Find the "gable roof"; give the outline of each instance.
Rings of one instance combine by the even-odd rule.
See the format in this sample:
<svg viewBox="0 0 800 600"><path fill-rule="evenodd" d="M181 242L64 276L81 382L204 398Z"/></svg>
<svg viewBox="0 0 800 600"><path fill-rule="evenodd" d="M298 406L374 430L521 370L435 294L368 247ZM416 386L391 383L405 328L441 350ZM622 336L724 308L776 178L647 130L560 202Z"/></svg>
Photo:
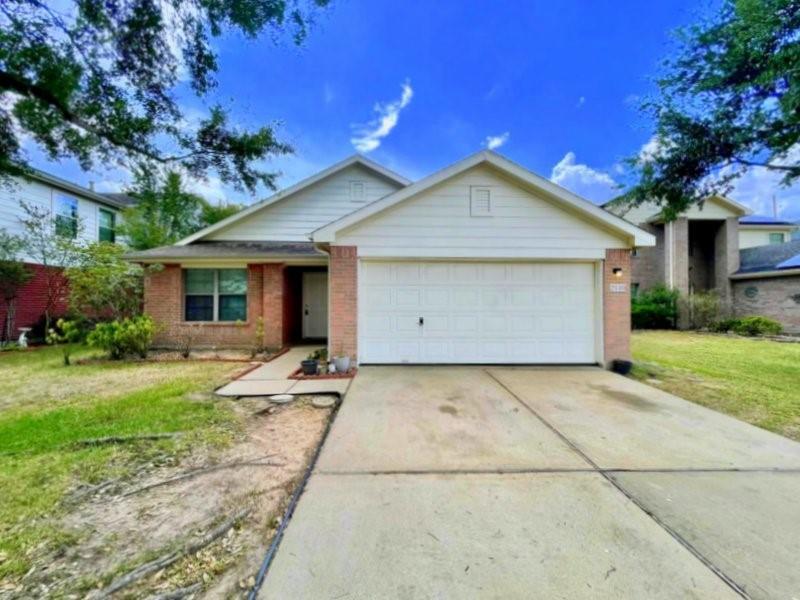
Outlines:
<svg viewBox="0 0 800 600"><path fill-rule="evenodd" d="M622 216L625 218L630 214L639 209L650 207L654 212L645 218L639 215L645 222L652 223L661 222L663 210L659 204L651 201L645 202L634 206L626 202L623 196L618 196L600 205L605 209L612 212L616 209L625 211ZM738 202L724 196L718 195L714 195L704 199L703 204L710 202L716 203L741 218L745 218L750 213L750 209L746 206ZM680 215L692 217L689 213L695 208L701 210L698 203L693 203Z"/></svg>
<svg viewBox="0 0 800 600"><path fill-rule="evenodd" d="M361 155L357 154L345 159L324 170L270 196L225 219L203 229L179 241L174 245L183 246L199 240L209 234L224 228L247 217L264 208L282 200L327 178L342 170L355 165L359 165L375 173L380 176L401 186L408 186L410 181L373 161Z"/></svg>
<svg viewBox="0 0 800 600"><path fill-rule="evenodd" d="M492 151L484 150L472 155L421 180L371 203L320 228L312 233L312 240L316 242L330 242L335 240L336 233L414 196L442 182L481 164L488 164L505 174L544 193L565 207L600 224L608 229L631 238L636 246L655 246L654 236L583 198L520 166L508 159Z"/></svg>
<svg viewBox="0 0 800 600"><path fill-rule="evenodd" d="M111 194L99 193L89 188L71 182L51 174L32 167L26 167L21 176L24 179L36 181L46 184L66 192L81 196L94 201L103 205L119 209L123 209L135 203L135 199L132 203L116 198L117 194Z"/></svg>

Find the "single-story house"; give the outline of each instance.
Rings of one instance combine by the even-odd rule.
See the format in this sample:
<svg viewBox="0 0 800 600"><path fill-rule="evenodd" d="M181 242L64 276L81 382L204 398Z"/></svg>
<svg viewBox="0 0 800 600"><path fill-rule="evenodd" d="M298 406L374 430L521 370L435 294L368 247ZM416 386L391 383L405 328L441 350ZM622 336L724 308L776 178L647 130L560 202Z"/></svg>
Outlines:
<svg viewBox="0 0 800 600"><path fill-rule="evenodd" d="M612 359L629 358L631 249L655 245L655 236L491 151L482 151L414 183L361 156L351 157L171 246L133 253L130 260L164 265L146 278L144 310L160 324L158 343L172 346L191 336L198 345L250 345L256 336L269 348L325 338L333 355L349 355L360 363L441 363L608 364Z"/></svg>

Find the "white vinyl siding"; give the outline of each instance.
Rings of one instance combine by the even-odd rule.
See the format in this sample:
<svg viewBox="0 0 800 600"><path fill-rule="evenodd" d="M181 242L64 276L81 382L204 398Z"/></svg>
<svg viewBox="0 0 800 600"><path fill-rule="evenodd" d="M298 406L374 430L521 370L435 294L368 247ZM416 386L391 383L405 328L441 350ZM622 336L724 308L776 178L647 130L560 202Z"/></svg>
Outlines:
<svg viewBox="0 0 800 600"><path fill-rule="evenodd" d="M87 242L97 241L99 230L98 216L100 207L113 212L117 215L117 225L119 221L119 213L116 209L102 205L72 192L65 192L58 188L36 181L28 181L17 177L11 186L0 185L0 229L4 229L11 234L20 235L24 232L19 220L26 216L20 204L21 200L46 212L54 218L57 205L57 196L62 195L78 199L78 216L81 228L80 240Z"/></svg>
<svg viewBox="0 0 800 600"><path fill-rule="evenodd" d="M599 259L604 257L606 248L626 248L625 241L557 204L499 175L493 168L478 166L447 181L338 233L336 245L357 245L360 257L466 258L532 258ZM471 213L471 191L475 188L490 190L491 218L472 218Z"/></svg>
<svg viewBox="0 0 800 600"><path fill-rule="evenodd" d="M361 261L359 275L359 354L361 363L577 363L597 363L596 286L595 265L591 263L407 262Z"/></svg>
<svg viewBox="0 0 800 600"><path fill-rule="evenodd" d="M782 231L772 228L752 229L739 227L739 248L742 249L767 245L773 243L770 236L777 233L783 236L784 241L791 239L791 234L792 228L788 227Z"/></svg>
<svg viewBox="0 0 800 600"><path fill-rule="evenodd" d="M311 232L335 220L399 189L400 185L383 178L358 165L353 165L297 193L280 200L224 228L205 236L204 240L279 241L308 241ZM363 194L361 198L354 197L354 183L363 184Z"/></svg>
<svg viewBox="0 0 800 600"><path fill-rule="evenodd" d="M701 205L695 204L680 215L692 220L722 220L731 217L740 217L741 213L732 211L731 209L712 198L708 200ZM610 212L621 216L633 224L638 225L645 223L649 221L661 213L662 207L653 203L648 202L640 205L622 210L613 207Z"/></svg>

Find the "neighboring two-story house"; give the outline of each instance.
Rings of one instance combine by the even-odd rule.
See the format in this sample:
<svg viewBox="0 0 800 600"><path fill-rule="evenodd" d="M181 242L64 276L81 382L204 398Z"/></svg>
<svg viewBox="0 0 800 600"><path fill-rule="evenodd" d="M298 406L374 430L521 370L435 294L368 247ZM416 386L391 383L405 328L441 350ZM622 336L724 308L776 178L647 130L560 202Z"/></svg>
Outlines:
<svg viewBox="0 0 800 600"><path fill-rule="evenodd" d="M21 201L52 216L56 233L69 238L79 238L88 241L116 241L121 211L134 201L123 194L103 194L35 169L28 178L16 178L11 185L0 185L0 228L12 234L21 235L25 232L20 220L25 217ZM44 269L35 256L27 255L24 259L33 276L20 292L16 302L15 329L32 326L41 318L47 302ZM0 323L5 323L7 309L4 300L0 297ZM54 308L56 314L66 311L65 298L59 298Z"/></svg>
<svg viewBox="0 0 800 600"><path fill-rule="evenodd" d="M636 249L632 261L631 285L633 294L663 283L684 295L716 289L726 311L737 316L756 314L776 319L790 332L800 332L800 263L790 260L800 249L789 243L796 225L786 221L758 215L750 215L746 207L728 198L711 197L701 205L694 205L674 221L666 221L662 216L660 207L651 203L628 207L613 201L605 205L606 209L653 234L657 238L655 247Z"/></svg>

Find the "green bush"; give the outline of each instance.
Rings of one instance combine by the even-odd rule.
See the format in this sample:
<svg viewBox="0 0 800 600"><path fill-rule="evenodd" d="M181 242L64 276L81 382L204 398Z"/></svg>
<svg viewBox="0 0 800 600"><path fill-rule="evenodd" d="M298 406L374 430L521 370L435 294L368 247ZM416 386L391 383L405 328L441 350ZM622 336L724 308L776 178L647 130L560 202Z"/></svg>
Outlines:
<svg viewBox="0 0 800 600"><path fill-rule="evenodd" d="M632 299L632 305L631 310L633 327L639 329L673 329L676 325L678 310L678 301L679 295L677 290L671 290L664 286L658 286L640 293Z"/></svg>
<svg viewBox="0 0 800 600"><path fill-rule="evenodd" d="M112 359L118 360L130 355L134 355L145 358L152 342L155 331L155 323L149 316L139 316L132 318L127 318L98 324L86 339L89 345L105 350Z"/></svg>
<svg viewBox="0 0 800 600"><path fill-rule="evenodd" d="M715 291L709 291L705 292L695 292L680 301L688 319L689 327L693 329L700 329L709 328L720 319L721 305L719 297Z"/></svg>
<svg viewBox="0 0 800 600"><path fill-rule="evenodd" d="M712 326L712 330L718 332L725 332L732 331L738 335L751 336L778 335L782 330L782 325L777 321L761 316L749 316L736 319L727 319L716 323Z"/></svg>
<svg viewBox="0 0 800 600"><path fill-rule="evenodd" d="M46 342L51 345L61 346L63 357L64 365L69 367L73 345L82 341L85 337L85 332L84 323L80 320L67 320L59 318L54 328L50 328L47 334Z"/></svg>

